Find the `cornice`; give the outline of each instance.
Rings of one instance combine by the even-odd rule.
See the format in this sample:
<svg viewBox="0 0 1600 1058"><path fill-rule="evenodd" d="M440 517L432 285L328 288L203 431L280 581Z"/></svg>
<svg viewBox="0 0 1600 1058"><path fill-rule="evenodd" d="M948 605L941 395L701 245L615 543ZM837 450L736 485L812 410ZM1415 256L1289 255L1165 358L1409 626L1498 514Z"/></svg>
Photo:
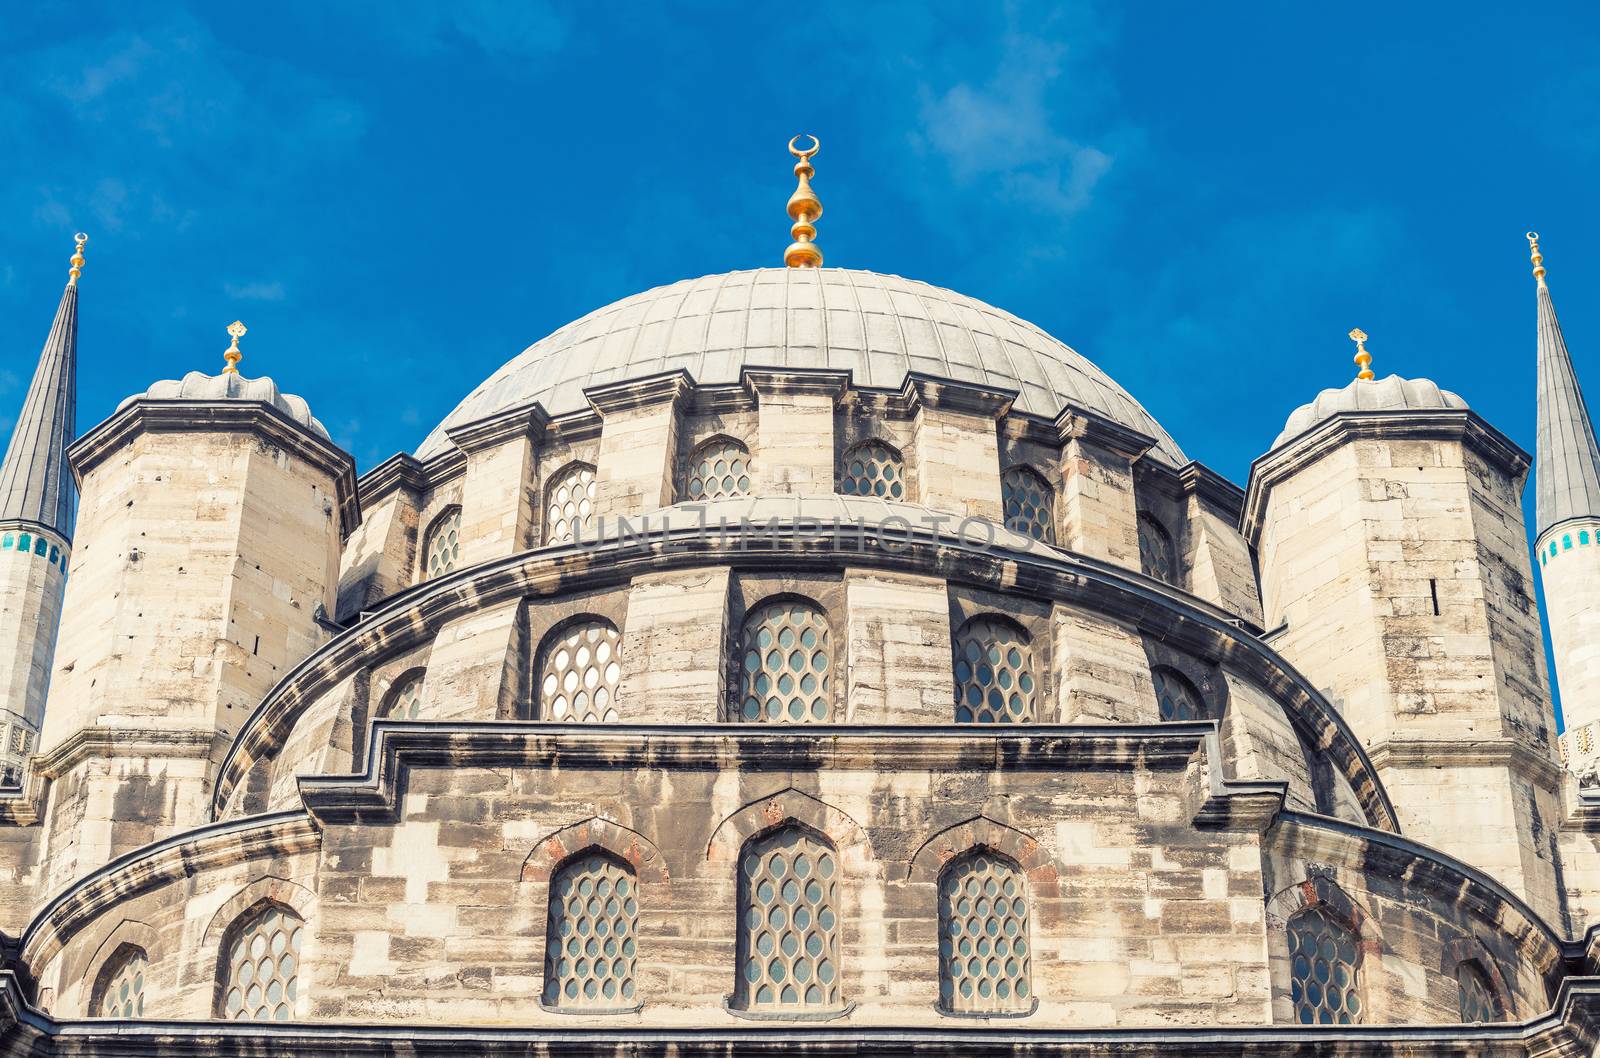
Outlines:
<svg viewBox="0 0 1600 1058"><path fill-rule="evenodd" d="M603 418L611 415L667 403L676 403L695 388L696 382L688 370L678 369L622 381L588 387L583 392L591 407Z"/></svg>
<svg viewBox="0 0 1600 1058"><path fill-rule="evenodd" d="M420 501L421 494L428 488L428 480L421 463L408 453L400 452L390 457L357 479L357 488L364 504L370 505L386 497L394 491L403 489Z"/></svg>
<svg viewBox="0 0 1600 1058"><path fill-rule="evenodd" d="M34 770L47 777L55 778L87 760L127 757L204 758L211 753L218 736L214 731L182 728L96 726L77 730L66 739L34 759Z"/></svg>
<svg viewBox="0 0 1600 1058"><path fill-rule="evenodd" d="M934 408L998 419L1009 414L1017 397L1017 391L1000 389L935 377L918 372L908 372L902 382L901 397L914 409L921 407Z"/></svg>
<svg viewBox="0 0 1600 1058"><path fill-rule="evenodd" d="M740 370L740 384L749 394L757 399L768 396L793 395L807 395L826 396L838 401L852 386L852 374L849 370L784 368L747 365Z"/></svg>
<svg viewBox="0 0 1600 1058"><path fill-rule="evenodd" d="M1116 422L1102 415L1068 404L1056 417L1053 422L1059 442L1065 444L1072 440L1079 440L1115 454L1131 462L1138 460L1157 445L1157 439Z"/></svg>
<svg viewBox="0 0 1600 1058"><path fill-rule="evenodd" d="M1565 771L1555 759L1518 740L1507 738L1450 739L1393 738L1366 747L1373 766L1381 770L1392 766L1415 767L1435 767L1443 763L1466 767L1499 766L1508 767L1545 788L1554 788L1561 784Z"/></svg>
<svg viewBox="0 0 1600 1058"><path fill-rule="evenodd" d="M446 437L461 450L468 453L486 450L519 438L539 439L551 421L540 402L535 401L447 430Z"/></svg>

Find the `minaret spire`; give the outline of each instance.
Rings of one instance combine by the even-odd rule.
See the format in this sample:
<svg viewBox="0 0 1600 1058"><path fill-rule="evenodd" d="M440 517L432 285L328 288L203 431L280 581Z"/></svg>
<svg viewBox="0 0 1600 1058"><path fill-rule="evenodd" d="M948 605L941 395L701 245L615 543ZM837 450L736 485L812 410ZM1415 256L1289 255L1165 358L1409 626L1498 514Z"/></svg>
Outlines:
<svg viewBox="0 0 1600 1058"><path fill-rule="evenodd" d="M1527 235L1536 283L1538 374L1536 457L1536 532L1541 535L1562 522L1583 517L1600 517L1600 447L1563 337L1546 280L1538 233L1530 231Z"/></svg>

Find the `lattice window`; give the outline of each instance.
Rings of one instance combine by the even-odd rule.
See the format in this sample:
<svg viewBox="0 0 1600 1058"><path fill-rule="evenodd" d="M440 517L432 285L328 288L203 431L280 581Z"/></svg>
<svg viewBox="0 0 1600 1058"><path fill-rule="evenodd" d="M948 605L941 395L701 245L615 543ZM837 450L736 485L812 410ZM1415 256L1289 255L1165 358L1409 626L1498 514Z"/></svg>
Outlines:
<svg viewBox="0 0 1600 1058"><path fill-rule="evenodd" d="M99 978L96 1001L91 1005L92 1016L125 1019L143 1016L148 959L146 952L137 946L125 944L118 948L102 969Z"/></svg>
<svg viewBox="0 0 1600 1058"><path fill-rule="evenodd" d="M868 496L901 501L904 497L904 464L902 458L886 444L874 441L864 443L853 448L846 455L840 478L839 492L844 495Z"/></svg>
<svg viewBox="0 0 1600 1058"><path fill-rule="evenodd" d="M1149 514L1140 512L1137 518L1137 531L1142 571L1147 575L1170 584L1177 584L1175 551L1172 540L1166 529Z"/></svg>
<svg viewBox="0 0 1600 1058"><path fill-rule="evenodd" d="M567 625L548 638L542 649L538 669L540 675L541 719L575 722L616 722L621 718L614 704L621 677L620 659L621 635L609 621L592 619Z"/></svg>
<svg viewBox="0 0 1600 1058"><path fill-rule="evenodd" d="M231 931L232 939L226 947L225 972L227 976L222 1001L222 1016L234 1020L269 1021L287 1021L293 1016L298 989L298 969L304 931L304 922L290 910L274 903L251 913Z"/></svg>
<svg viewBox="0 0 1600 1058"><path fill-rule="evenodd" d="M1503 1011L1497 995L1488 977L1477 960L1469 959L1458 964L1456 974L1459 991L1459 1009L1461 1022L1465 1024L1498 1022L1504 1019Z"/></svg>
<svg viewBox="0 0 1600 1058"><path fill-rule="evenodd" d="M765 603L747 615L736 656L738 664L735 711L739 720L783 723L812 723L829 721L832 711L830 636L825 614L813 604L786 598Z"/></svg>
<svg viewBox="0 0 1600 1058"><path fill-rule="evenodd" d="M636 881L631 871L607 854L591 850L568 861L551 877L546 948L544 1001L549 1006L579 1009L617 1009L635 1006L635 979L637 904Z"/></svg>
<svg viewBox="0 0 1600 1058"><path fill-rule="evenodd" d="M1049 545L1055 542L1053 489L1040 474L1028 467L1019 465L1004 470L1001 480L1004 521L1007 528Z"/></svg>
<svg viewBox="0 0 1600 1058"><path fill-rule="evenodd" d="M749 843L742 853L739 871L741 928L738 949L739 969L734 1002L741 1008L757 1010L796 1007L834 1008L841 1004L837 886L838 855L831 847L798 826L788 826Z"/></svg>
<svg viewBox="0 0 1600 1058"><path fill-rule="evenodd" d="M715 438L696 449L686 469L683 497L694 501L746 496L752 493L751 465L748 450L741 444L729 438Z"/></svg>
<svg viewBox="0 0 1600 1058"><path fill-rule="evenodd" d="M962 626L954 641L955 715L957 722L995 723L1032 723L1036 714L1037 680L1035 675L1033 651L1028 635L1010 621L990 616L972 618Z"/></svg>
<svg viewBox="0 0 1600 1058"><path fill-rule="evenodd" d="M389 718L414 720L420 718L424 674L420 671L405 675L391 688L382 716Z"/></svg>
<svg viewBox="0 0 1600 1058"><path fill-rule="evenodd" d="M432 578L452 571L456 566L460 551L459 542L461 519L461 509L453 506L436 519L428 532L424 549L426 576Z"/></svg>
<svg viewBox="0 0 1600 1058"><path fill-rule="evenodd" d="M1202 720L1208 718L1208 711L1201 695L1191 682L1175 669L1165 666L1159 666L1151 671L1161 720L1165 722Z"/></svg>
<svg viewBox="0 0 1600 1058"><path fill-rule="evenodd" d="M592 530L596 495L596 483L595 468L585 464L574 464L559 474L550 484L547 494L545 537L546 544L571 542Z"/></svg>
<svg viewBox="0 0 1600 1058"><path fill-rule="evenodd" d="M940 999L948 1010L963 1012L1004 1012L1027 1009L1031 1002L1031 957L1029 940L1026 880L1015 865L985 849L961 857L946 868L940 878Z"/></svg>
<svg viewBox="0 0 1600 1058"><path fill-rule="evenodd" d="M1362 1002L1359 993L1360 950L1355 934L1319 906L1300 911L1290 919L1287 929L1291 960L1291 995L1297 1020L1303 1024L1357 1024L1361 1022Z"/></svg>

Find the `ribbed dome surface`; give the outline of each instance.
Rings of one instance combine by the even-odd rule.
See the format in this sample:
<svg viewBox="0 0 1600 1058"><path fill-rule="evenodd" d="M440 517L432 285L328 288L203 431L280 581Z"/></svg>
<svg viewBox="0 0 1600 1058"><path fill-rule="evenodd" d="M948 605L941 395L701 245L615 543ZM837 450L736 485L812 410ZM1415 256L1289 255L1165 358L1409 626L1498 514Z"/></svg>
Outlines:
<svg viewBox="0 0 1600 1058"><path fill-rule="evenodd" d="M180 380L163 380L155 382L143 393L128 397L119 404L119 409L138 399L211 401L216 400L254 401L271 405L325 439L330 438L327 429L311 414L307 402L299 396L281 391L273 379L265 376L253 379L236 374L207 375L199 371L191 371Z"/></svg>
<svg viewBox="0 0 1600 1058"><path fill-rule="evenodd" d="M447 430L537 399L552 417L587 408L584 388L682 368L703 384L736 382L743 366L848 370L857 386L898 389L909 371L1019 392L1017 410L1052 417L1070 403L1157 438L1156 455L1175 466L1187 462L1180 449L1145 409L1096 365L1040 329L1008 313L958 293L903 278L855 270L768 268L714 275L655 288L608 305L540 340L494 373L458 406L416 451L423 460L448 449Z"/></svg>
<svg viewBox="0 0 1600 1058"><path fill-rule="evenodd" d="M1442 389L1429 379L1405 379L1394 374L1384 378L1367 381L1357 379L1338 389L1325 389L1311 402L1297 408L1289 417L1283 430L1273 443L1275 447L1337 414L1345 412L1381 412L1422 410L1467 409L1467 403L1455 393Z"/></svg>

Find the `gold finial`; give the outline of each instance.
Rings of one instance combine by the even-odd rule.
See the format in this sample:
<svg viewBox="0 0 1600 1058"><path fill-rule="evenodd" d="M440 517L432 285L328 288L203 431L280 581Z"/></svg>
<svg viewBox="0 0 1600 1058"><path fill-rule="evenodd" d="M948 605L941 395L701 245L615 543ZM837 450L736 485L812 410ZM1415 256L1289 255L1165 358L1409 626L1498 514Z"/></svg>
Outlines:
<svg viewBox="0 0 1600 1058"><path fill-rule="evenodd" d="M1375 376L1370 367L1372 356L1365 348L1364 344L1369 336L1359 328L1355 328L1348 332L1348 337L1357 343L1357 351L1353 359L1358 368L1357 378L1361 380L1372 380Z"/></svg>
<svg viewBox="0 0 1600 1058"><path fill-rule="evenodd" d="M1536 279L1538 288L1546 290L1546 283L1545 279L1546 271L1543 265L1543 258L1539 245L1539 234L1534 231L1528 231L1526 237L1530 246L1530 259L1533 266L1532 273Z"/></svg>
<svg viewBox="0 0 1600 1058"><path fill-rule="evenodd" d="M83 248L89 236L81 232L74 235L76 245L74 254L70 260L71 267L69 271L69 286L75 286L80 275L85 261L83 254Z"/></svg>
<svg viewBox="0 0 1600 1058"><path fill-rule="evenodd" d="M792 138L788 145L789 152L799 160L793 169L799 184L787 204L787 210L794 222L791 231L794 242L785 250L784 259L786 266L794 268L816 268L822 265L824 256L813 240L817 234L813 223L822 215L823 209L820 200L810 186L810 179L815 173L809 159L820 149L820 141L813 135L807 135L812 142L809 149L799 149L796 145L801 136Z"/></svg>
<svg viewBox="0 0 1600 1058"><path fill-rule="evenodd" d="M227 366L223 369L223 374L238 374L237 365L242 358L242 353L239 347L239 341L247 332L247 328L237 319L226 328L231 337L231 344L224 353L224 358Z"/></svg>

